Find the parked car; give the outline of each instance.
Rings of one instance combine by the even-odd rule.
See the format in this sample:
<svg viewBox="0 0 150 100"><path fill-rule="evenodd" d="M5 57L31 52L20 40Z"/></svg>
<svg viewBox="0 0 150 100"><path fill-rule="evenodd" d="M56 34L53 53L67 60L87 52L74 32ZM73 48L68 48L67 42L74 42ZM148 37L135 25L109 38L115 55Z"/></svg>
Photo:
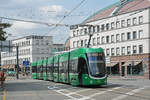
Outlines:
<svg viewBox="0 0 150 100"><path fill-rule="evenodd" d="M15 76L15 71L8 71L7 74L9 76Z"/></svg>

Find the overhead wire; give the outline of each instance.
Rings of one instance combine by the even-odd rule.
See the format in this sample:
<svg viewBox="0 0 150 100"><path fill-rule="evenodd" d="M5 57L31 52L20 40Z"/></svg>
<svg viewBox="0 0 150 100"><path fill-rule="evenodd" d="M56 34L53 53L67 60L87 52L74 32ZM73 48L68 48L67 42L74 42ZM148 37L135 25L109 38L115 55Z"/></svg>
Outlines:
<svg viewBox="0 0 150 100"><path fill-rule="evenodd" d="M44 22L38 21L34 21L21 19L15 18L4 17L0 16L0 19L4 19L16 21L25 22L33 23L37 24L41 24L49 26L66 26L67 27L71 25L63 24L58 24L60 23L57 24Z"/></svg>
<svg viewBox="0 0 150 100"><path fill-rule="evenodd" d="M50 33L58 27L58 23L59 24L67 17L74 11L82 5L82 3L83 3L87 0L83 0L78 4L69 12L68 13L67 15L63 16L63 17L56 25L56 26L49 31Z"/></svg>

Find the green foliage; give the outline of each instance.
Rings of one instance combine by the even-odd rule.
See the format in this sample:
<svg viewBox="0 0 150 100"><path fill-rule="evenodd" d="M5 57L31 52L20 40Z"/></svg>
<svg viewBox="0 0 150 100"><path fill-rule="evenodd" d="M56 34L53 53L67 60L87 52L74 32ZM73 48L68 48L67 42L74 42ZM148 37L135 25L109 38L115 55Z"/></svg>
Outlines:
<svg viewBox="0 0 150 100"><path fill-rule="evenodd" d="M10 27L11 25L12 24L4 23L0 23L0 39L1 41L5 41L7 37L6 36L7 33L4 31L4 29Z"/></svg>

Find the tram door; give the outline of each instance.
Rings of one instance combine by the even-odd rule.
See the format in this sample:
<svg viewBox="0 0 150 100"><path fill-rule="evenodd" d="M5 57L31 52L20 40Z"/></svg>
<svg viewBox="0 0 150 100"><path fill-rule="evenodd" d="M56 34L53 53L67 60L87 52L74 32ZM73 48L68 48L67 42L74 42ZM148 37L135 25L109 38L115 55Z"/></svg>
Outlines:
<svg viewBox="0 0 150 100"><path fill-rule="evenodd" d="M125 76L125 66L122 66L121 68L121 72L122 76Z"/></svg>
<svg viewBox="0 0 150 100"><path fill-rule="evenodd" d="M82 85L82 75L84 74L88 74L87 64L85 60L86 59L80 58L79 57L78 64L78 72L79 84Z"/></svg>

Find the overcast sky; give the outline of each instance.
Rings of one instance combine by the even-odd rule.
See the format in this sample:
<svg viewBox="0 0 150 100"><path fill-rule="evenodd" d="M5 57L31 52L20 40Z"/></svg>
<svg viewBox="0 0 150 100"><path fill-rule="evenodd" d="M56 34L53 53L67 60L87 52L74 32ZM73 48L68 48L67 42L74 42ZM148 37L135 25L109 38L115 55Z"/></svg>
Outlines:
<svg viewBox="0 0 150 100"><path fill-rule="evenodd" d="M83 0L0 0L0 17L5 17L22 19L27 20L36 21L40 21L50 23L57 23L70 11L78 4ZM64 43L65 41L69 36L69 27L65 27L61 26L57 27L55 30L51 31L53 27L49 27L45 25L36 24L24 22L14 21L6 20L2 19L2 22L7 22L12 24L12 25L9 29L5 30L8 31L6 32L13 35L8 39L13 38L15 38L30 35L45 35L54 36L53 39L55 43ZM71 25L80 23L95 12L101 9L119 1L120 0L85 0L85 2L69 16L65 18L65 20L61 23Z"/></svg>

